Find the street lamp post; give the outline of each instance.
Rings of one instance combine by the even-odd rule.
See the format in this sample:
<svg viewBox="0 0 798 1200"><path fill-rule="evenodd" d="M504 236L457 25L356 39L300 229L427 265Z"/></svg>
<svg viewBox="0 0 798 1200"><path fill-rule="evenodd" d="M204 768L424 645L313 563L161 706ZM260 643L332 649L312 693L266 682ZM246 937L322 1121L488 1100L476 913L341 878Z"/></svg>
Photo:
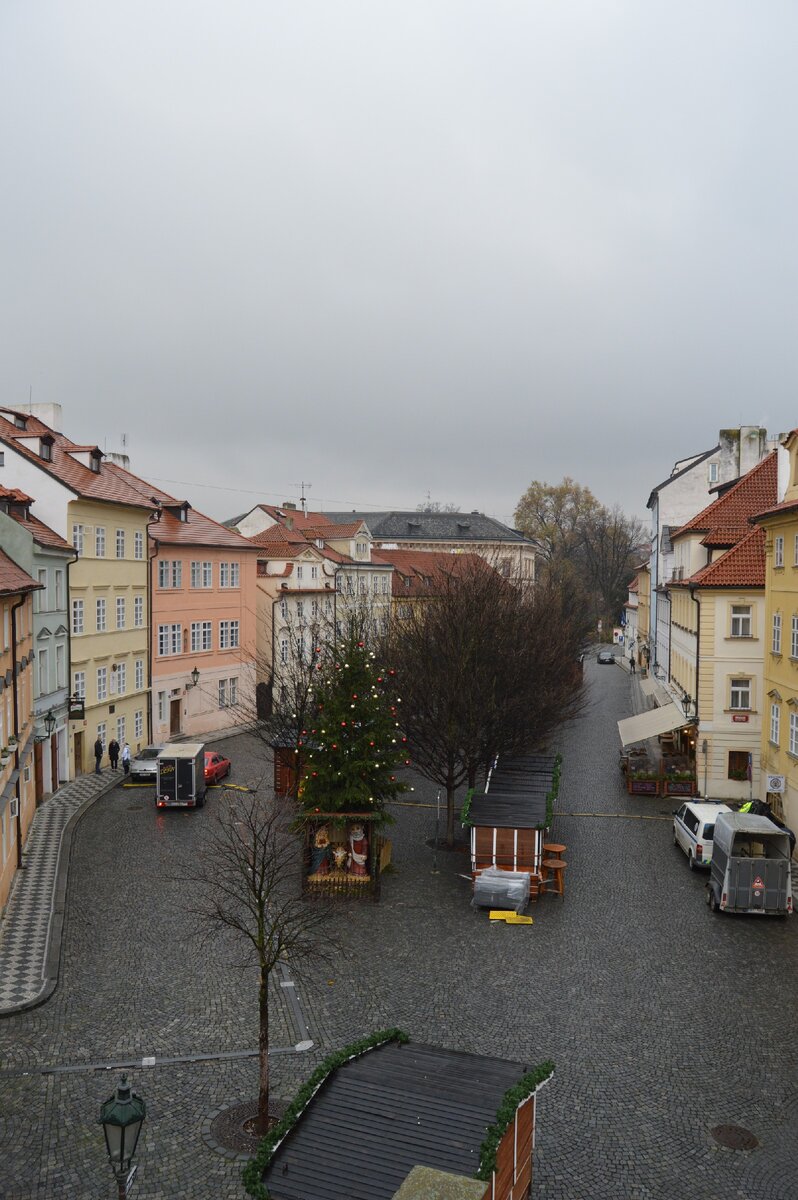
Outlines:
<svg viewBox="0 0 798 1200"><path fill-rule="evenodd" d="M102 1124L109 1158L118 1186L118 1200L127 1200L137 1168L131 1165L146 1113L145 1103L131 1088L127 1081L127 1076L123 1074L115 1092L101 1107L98 1123Z"/></svg>

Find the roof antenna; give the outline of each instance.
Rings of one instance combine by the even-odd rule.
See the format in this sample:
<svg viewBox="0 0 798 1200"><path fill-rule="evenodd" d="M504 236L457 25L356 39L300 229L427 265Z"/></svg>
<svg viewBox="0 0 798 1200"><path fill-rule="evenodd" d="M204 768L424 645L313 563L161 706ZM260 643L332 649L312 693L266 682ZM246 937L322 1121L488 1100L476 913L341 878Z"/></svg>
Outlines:
<svg viewBox="0 0 798 1200"><path fill-rule="evenodd" d="M312 487L312 483L301 481L300 484L291 485L300 489L300 503L304 517L307 517L307 499L305 495L305 491L306 487L308 490Z"/></svg>
<svg viewBox="0 0 798 1200"><path fill-rule="evenodd" d="M33 413L32 412L32 385L29 385L29 412Z"/></svg>

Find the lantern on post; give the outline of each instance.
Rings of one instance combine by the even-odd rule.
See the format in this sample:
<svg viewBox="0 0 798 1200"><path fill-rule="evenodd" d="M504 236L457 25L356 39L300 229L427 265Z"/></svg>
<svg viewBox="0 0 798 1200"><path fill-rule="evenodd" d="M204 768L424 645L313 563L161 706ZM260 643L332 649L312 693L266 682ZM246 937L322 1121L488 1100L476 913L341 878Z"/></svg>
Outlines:
<svg viewBox="0 0 798 1200"><path fill-rule="evenodd" d="M114 1095L102 1105L98 1121L103 1127L108 1155L118 1186L118 1200L126 1200L137 1168L131 1165L146 1113L146 1106L141 1097L134 1093L127 1081L127 1076L123 1074Z"/></svg>

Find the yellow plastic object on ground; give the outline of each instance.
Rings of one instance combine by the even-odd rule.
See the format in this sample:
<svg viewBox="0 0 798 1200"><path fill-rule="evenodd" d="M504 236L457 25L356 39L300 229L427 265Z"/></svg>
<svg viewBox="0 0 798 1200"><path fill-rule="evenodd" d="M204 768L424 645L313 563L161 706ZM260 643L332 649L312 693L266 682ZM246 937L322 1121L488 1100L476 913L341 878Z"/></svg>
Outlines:
<svg viewBox="0 0 798 1200"><path fill-rule="evenodd" d="M489 915L491 921L504 921L508 924L533 924L533 918L525 915L519 914L512 910L490 910Z"/></svg>

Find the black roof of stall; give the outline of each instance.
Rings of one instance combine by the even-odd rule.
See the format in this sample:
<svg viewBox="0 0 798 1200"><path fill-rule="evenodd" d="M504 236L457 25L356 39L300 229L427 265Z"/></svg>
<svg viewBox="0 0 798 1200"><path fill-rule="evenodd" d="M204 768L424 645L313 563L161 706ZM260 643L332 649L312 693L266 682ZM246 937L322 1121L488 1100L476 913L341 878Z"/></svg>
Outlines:
<svg viewBox="0 0 798 1200"><path fill-rule="evenodd" d="M420 1165L474 1178L479 1164L479 1152L487 1127L492 1124L505 1093L531 1068L518 1063L422 1045L388 1043L338 1068L325 1082L271 1161L262 1179L276 1200L390 1200L414 1166Z"/></svg>
<svg viewBox="0 0 798 1200"><path fill-rule="evenodd" d="M488 794L476 796L472 799L468 820L474 826L483 826L517 828L532 828L545 824L546 812L546 794L499 793L491 790Z"/></svg>

